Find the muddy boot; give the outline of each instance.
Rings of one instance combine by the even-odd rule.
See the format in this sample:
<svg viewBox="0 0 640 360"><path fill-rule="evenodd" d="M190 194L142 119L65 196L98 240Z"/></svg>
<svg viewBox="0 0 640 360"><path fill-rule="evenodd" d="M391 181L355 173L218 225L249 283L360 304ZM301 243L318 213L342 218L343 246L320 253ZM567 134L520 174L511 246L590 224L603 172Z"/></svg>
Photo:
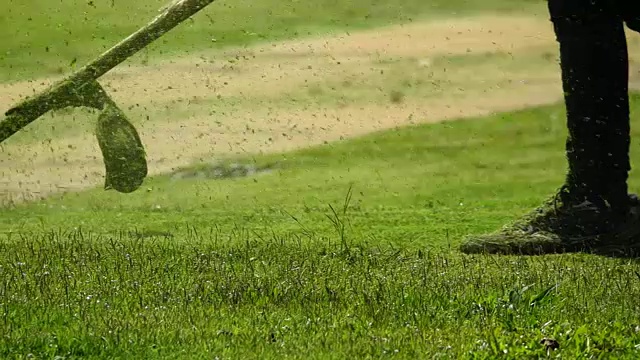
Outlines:
<svg viewBox="0 0 640 360"><path fill-rule="evenodd" d="M584 252L607 248L609 252L624 251L636 247L632 242L640 236L640 202L636 195L628 195L629 210L623 215L611 208L603 199L576 200L564 186L550 199L537 209L494 233L468 237L459 249L465 253L537 255L568 252Z"/></svg>
<svg viewBox="0 0 640 360"><path fill-rule="evenodd" d="M627 195L627 179L630 168L629 155L628 54L622 18L612 15L611 9L588 9L584 1L566 0L549 0L549 6L554 28L560 47L561 70L569 134L565 145L569 168L565 183L557 194L538 209L496 233L467 238L460 249L467 253L539 254L562 252L585 251L615 244L634 244L640 234L639 205L636 197ZM599 1L593 1L590 6L597 6Z"/></svg>

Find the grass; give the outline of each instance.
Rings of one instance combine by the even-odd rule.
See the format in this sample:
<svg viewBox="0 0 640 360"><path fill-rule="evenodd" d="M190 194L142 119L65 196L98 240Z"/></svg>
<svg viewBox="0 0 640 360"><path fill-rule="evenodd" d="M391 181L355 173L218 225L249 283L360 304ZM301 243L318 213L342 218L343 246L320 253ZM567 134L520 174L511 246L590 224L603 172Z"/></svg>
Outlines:
<svg viewBox="0 0 640 360"><path fill-rule="evenodd" d="M176 178L169 174L148 179L141 191L126 195L94 189L0 209L0 357L10 359L146 358L169 359L220 358L508 358L637 358L640 339L640 269L636 259L575 255L532 257L464 256L454 250L464 235L490 231L536 206L562 182L566 166L563 149L566 133L563 107L559 104L463 121L408 127L288 153L226 159L227 163L277 166L259 175L236 178ZM233 3L222 0L183 25L131 61L141 61L180 52L408 21L418 17L448 16L481 11L530 11L544 5L538 1L391 1L360 0L348 4L330 0L286 2ZM0 82L71 71L144 23L164 1L9 1L0 19L5 35L0 52ZM440 78L414 66L411 58L384 65L386 74L363 83L327 78L303 91L286 92L278 101L331 107L343 95L353 102L398 102L438 95L417 80L430 77L451 87L501 87L502 77L489 84L471 76L498 67L522 79L535 68L555 66L552 59L533 56L516 65L503 54L435 58L432 66L449 68L459 75ZM62 112L42 126L60 126L55 136L68 135L66 125L87 114ZM198 163L185 172L194 174L231 173ZM162 116L188 116L190 109L179 104ZM544 338L557 339L561 348L550 352L540 342ZM640 112L640 93L632 97L632 113ZM638 190L640 177L632 171L630 189ZM632 159L640 157L638 144L632 143ZM230 98L230 104L245 107L240 99ZM147 112L129 109L135 118ZM372 86L389 90L371 93ZM634 137L640 135L633 120ZM28 42L30 57L23 51Z"/></svg>
<svg viewBox="0 0 640 360"><path fill-rule="evenodd" d="M83 232L26 238L2 245L2 319L0 353L5 358L55 358L240 358L474 358L496 358L515 359L545 357L546 349L538 342L547 336L561 342L557 355L566 358L610 357L629 358L637 357L639 289L636 262L582 256L534 258L461 257L453 254L341 246L330 242L309 243L292 236L251 241L249 234L237 233L238 241L233 245L196 235L178 242L158 240L96 239Z"/></svg>
<svg viewBox="0 0 640 360"><path fill-rule="evenodd" d="M179 53L266 41L367 27L408 22L420 18L450 16L488 11L517 12L539 11L543 4L535 0L508 1L504 0L478 1L474 0L434 1L409 0L401 1L360 0L346 3L334 0L308 1L254 1L242 2L219 0L170 32L129 61L142 62ZM5 0L4 10L0 16L0 29L4 35L0 51L0 82L28 79L37 76L67 73L89 61L148 22L167 1L163 0L123 1L93 1Z"/></svg>
<svg viewBox="0 0 640 360"><path fill-rule="evenodd" d="M243 159L257 164L280 163L280 170L254 177L221 180L152 178L141 191L126 196L97 189L4 209L0 229L3 233L0 256L0 354L4 357L126 358L279 358L285 356L296 358L534 358L548 356L540 340L548 336L560 342L560 349L549 353L550 358L637 357L640 270L636 260L582 255L534 257L498 257L464 256L453 250L464 235L489 231L537 205L560 184L564 175L564 111L560 104L477 119L404 128L294 152ZM632 97L632 112L640 111L640 94ZM634 171L629 184L634 191L640 184ZM640 156L638 144L632 144L632 158Z"/></svg>

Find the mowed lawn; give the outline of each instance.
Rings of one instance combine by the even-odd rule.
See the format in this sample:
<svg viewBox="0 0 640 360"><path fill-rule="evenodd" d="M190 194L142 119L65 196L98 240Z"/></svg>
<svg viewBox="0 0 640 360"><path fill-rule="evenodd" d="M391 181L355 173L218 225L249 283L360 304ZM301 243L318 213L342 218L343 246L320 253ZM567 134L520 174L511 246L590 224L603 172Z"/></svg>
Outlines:
<svg viewBox="0 0 640 360"><path fill-rule="evenodd" d="M140 191L127 195L94 190L3 210L0 261L0 355L24 359L30 353L39 358L282 358L526 358L547 356L542 338L554 338L561 346L550 355L571 358L609 357L636 358L639 344L640 268L635 259L580 255L533 257L464 256L455 250L463 235L491 230L536 206L561 183L565 169L563 143L565 134L563 106L557 105L482 118L405 128L285 154L229 160L260 165L279 163L281 168L257 176L234 179L173 179L169 176L150 179ZM640 111L640 95L632 98L634 114ZM639 189L637 172L632 173L631 189ZM633 142L633 159L638 159L640 148Z"/></svg>
<svg viewBox="0 0 640 360"><path fill-rule="evenodd" d="M140 190L128 195L94 189L0 209L0 359L76 359L105 358L210 359L293 358L316 359L371 358L606 358L637 358L640 341L640 269L636 259L579 254L536 257L464 256L456 250L465 235L490 231L532 209L558 189L565 175L564 141L566 134L563 105L557 105L458 121L402 128L288 153L226 159L221 168L201 163L182 171L190 176L169 174L148 179ZM133 61L208 48L408 21L415 17L446 16L483 11L539 11L545 4L535 1L355 1L224 2L217 2L190 22L186 22ZM9 1L0 19L6 35L0 46L0 81L26 80L34 76L66 72L84 63L150 19L165 1ZM237 164L269 171L242 177L211 178L208 174L231 172ZM633 134L639 136L640 93L632 96ZM631 191L640 191L640 178L634 169L630 178ZM557 339L560 349L547 351L543 338ZM632 161L640 160L640 145L632 140Z"/></svg>

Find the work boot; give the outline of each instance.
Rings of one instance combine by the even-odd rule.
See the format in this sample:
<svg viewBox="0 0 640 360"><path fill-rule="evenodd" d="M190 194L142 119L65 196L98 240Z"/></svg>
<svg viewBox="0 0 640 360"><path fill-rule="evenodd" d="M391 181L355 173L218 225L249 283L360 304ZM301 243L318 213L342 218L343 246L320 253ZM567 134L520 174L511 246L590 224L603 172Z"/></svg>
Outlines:
<svg viewBox="0 0 640 360"><path fill-rule="evenodd" d="M468 237L459 249L465 253L537 255L568 252L594 251L608 247L612 252L617 246L631 248L640 238L640 201L635 194L629 194L626 214L621 214L620 210L613 209L606 201L598 198L578 200L572 197L564 185L558 192L538 208L509 225L494 233Z"/></svg>

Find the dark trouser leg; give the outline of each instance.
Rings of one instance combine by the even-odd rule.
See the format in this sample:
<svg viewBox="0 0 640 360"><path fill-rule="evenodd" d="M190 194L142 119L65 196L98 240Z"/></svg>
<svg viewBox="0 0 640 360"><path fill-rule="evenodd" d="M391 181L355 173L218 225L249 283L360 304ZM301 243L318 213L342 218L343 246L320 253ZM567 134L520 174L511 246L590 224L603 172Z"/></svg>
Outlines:
<svg viewBox="0 0 640 360"><path fill-rule="evenodd" d="M596 201L603 199L620 212L626 211L628 201L627 190L627 180L629 168L629 141L628 58L626 41L622 19L611 0L549 0L549 10L560 50L561 72L567 115L568 136L566 148L569 165L567 184L571 197L578 201L585 199Z"/></svg>
<svg viewBox="0 0 640 360"><path fill-rule="evenodd" d="M618 7L620 8L619 12L622 14L627 26L631 29L640 32L640 1L634 0L618 0Z"/></svg>

